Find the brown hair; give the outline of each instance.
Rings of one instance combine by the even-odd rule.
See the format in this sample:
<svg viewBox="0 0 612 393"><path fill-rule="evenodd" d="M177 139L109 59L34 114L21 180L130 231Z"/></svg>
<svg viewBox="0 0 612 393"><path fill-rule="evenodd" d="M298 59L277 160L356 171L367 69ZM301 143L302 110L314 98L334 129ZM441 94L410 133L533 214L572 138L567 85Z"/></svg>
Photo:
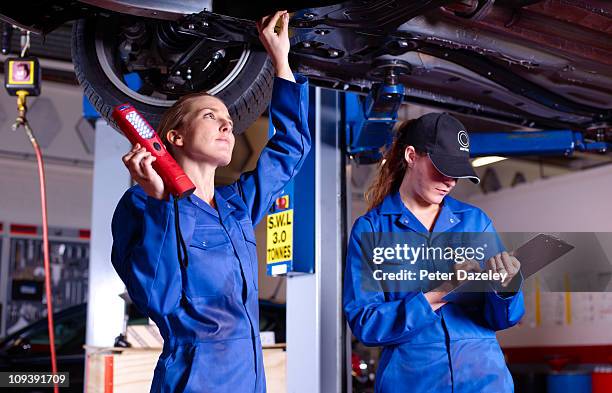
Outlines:
<svg viewBox="0 0 612 393"><path fill-rule="evenodd" d="M179 129L183 124L184 117L189 113L188 106L189 100L202 97L213 97L219 99L219 98L205 92L196 92L180 97L164 114L161 119L157 128L157 133L167 150L173 155L172 147L167 138L167 133L171 130Z"/></svg>
<svg viewBox="0 0 612 393"><path fill-rule="evenodd" d="M380 164L377 176L365 194L365 198L367 205L367 211L371 210L382 203L386 196L398 190L401 184L407 168L407 164L404 155L406 147L410 145L410 134L414 124L414 120L409 120L400 124L395 133L393 144L384 155L383 159ZM415 148L418 155L423 156L427 154Z"/></svg>

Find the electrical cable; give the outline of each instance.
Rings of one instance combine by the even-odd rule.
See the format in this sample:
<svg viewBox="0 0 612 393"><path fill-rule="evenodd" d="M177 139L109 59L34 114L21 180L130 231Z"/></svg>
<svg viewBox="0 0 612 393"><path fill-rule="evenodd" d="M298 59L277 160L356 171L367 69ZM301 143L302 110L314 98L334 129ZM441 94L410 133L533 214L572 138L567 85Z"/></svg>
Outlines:
<svg viewBox="0 0 612 393"><path fill-rule="evenodd" d="M177 255L179 263L182 267L186 269L188 265L188 252L186 244L182 235L180 224L179 213L178 197L174 197L174 217L176 237L177 249Z"/></svg>
<svg viewBox="0 0 612 393"><path fill-rule="evenodd" d="M29 31L25 31L23 35L22 33L21 39L21 43L22 49L20 53L20 57L24 57L30 47L31 40L30 37L30 33Z"/></svg>

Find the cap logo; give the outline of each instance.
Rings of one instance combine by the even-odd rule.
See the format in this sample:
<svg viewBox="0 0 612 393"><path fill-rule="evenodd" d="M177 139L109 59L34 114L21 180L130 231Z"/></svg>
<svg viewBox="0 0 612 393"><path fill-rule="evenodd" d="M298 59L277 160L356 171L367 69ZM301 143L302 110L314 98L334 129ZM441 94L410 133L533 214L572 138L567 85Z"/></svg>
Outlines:
<svg viewBox="0 0 612 393"><path fill-rule="evenodd" d="M460 150L463 151L469 152L469 138L468 133L464 130L460 130L457 135L459 146L460 144Z"/></svg>

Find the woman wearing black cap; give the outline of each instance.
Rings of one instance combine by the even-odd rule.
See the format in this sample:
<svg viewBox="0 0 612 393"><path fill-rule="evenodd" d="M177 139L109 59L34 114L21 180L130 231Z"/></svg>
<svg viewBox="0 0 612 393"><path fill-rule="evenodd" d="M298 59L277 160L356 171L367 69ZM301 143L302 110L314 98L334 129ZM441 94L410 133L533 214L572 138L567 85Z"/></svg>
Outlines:
<svg viewBox="0 0 612 393"><path fill-rule="evenodd" d="M459 178L467 178L476 183L480 182L469 161L469 138L464 126L449 114L427 114L400 127L393 145L386 155L377 178L366 195L369 211L357 220L353 227L348 248L344 294L344 310L354 335L367 346L384 346L377 372L376 392L513 392L513 383L494 332L515 325L525 312L521 290L522 280L519 261L504 251L491 221L483 211L448 196ZM441 233L482 233L494 240L482 255L462 263L455 259L445 271L434 261L423 259L402 264L402 257L391 249L388 254L379 252L385 248L373 246L368 239L385 239L385 234L408 236L409 240L420 236L423 244L408 244L413 247L437 244L434 240ZM489 290L448 300L443 298L457 281L458 272L478 272L482 270L500 281L482 283ZM384 256L389 265L412 268L416 276L383 275L384 264L372 256ZM426 273L451 273L440 280ZM427 270L424 277L418 275L421 270ZM439 284L448 277L452 281Z"/></svg>

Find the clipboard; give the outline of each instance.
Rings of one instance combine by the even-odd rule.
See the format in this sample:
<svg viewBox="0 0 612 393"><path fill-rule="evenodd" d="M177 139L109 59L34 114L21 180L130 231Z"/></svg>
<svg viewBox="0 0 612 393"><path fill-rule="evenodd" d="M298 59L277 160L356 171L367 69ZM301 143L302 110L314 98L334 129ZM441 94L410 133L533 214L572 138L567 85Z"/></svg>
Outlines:
<svg viewBox="0 0 612 393"><path fill-rule="evenodd" d="M563 240L548 234L539 234L515 250L514 255L521 263L521 271L525 279L531 276L570 251L575 247Z"/></svg>
<svg viewBox="0 0 612 393"><path fill-rule="evenodd" d="M520 272L525 280L576 247L563 240L551 235L540 233L522 245L514 251L514 255L521 263ZM465 281L445 295L442 300L449 302L457 302L459 299L458 295L464 296L481 292L487 291L488 285L491 281ZM465 301L466 299L460 299Z"/></svg>

